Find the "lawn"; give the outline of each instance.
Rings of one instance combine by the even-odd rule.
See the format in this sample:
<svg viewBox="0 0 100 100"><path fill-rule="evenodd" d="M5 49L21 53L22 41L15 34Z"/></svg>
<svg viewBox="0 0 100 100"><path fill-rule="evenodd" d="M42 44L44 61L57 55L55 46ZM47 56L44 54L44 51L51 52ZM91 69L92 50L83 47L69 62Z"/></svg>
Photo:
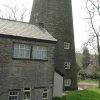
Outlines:
<svg viewBox="0 0 100 100"><path fill-rule="evenodd" d="M99 84L98 80L84 79L86 80L83 80L78 83L78 87L82 86L80 85L86 85L84 86L90 85L93 87L89 87L89 86L85 89L83 90L69 91L64 92L65 95L61 97L54 98L53 100L100 100L100 88L98 88L98 82Z"/></svg>
<svg viewBox="0 0 100 100"><path fill-rule="evenodd" d="M77 91L73 91L65 92L66 96L67 96L67 100L100 100L100 88L96 87L91 87L93 88L89 88L84 90Z"/></svg>

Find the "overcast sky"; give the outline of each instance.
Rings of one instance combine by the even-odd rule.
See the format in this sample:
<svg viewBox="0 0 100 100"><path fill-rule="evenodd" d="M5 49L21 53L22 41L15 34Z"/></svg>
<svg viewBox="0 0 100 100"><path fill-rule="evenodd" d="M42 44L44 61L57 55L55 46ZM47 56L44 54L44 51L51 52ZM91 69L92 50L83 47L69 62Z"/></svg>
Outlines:
<svg viewBox="0 0 100 100"><path fill-rule="evenodd" d="M84 9L84 0L72 0L73 15L74 29L75 42L75 46L76 50L80 51L78 50L80 50L83 43L83 42L87 40L87 35L85 31L85 21L83 19L85 14ZM34 0L16 0L19 4L20 5L24 4L23 3L28 7L31 9L33 1ZM0 0L0 8L3 4L7 3L6 4L10 2L13 2L15 0Z"/></svg>

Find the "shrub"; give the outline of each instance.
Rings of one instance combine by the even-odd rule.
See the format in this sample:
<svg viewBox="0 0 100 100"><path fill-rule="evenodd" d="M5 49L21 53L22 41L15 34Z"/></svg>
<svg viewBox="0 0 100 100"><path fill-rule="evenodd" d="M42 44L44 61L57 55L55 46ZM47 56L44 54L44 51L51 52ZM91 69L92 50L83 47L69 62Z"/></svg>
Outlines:
<svg viewBox="0 0 100 100"><path fill-rule="evenodd" d="M61 97L53 97L52 100L61 100Z"/></svg>
<svg viewBox="0 0 100 100"><path fill-rule="evenodd" d="M52 100L68 100L66 96L61 96L63 97L53 97Z"/></svg>
<svg viewBox="0 0 100 100"><path fill-rule="evenodd" d="M62 96L60 100L67 100L67 97L66 96Z"/></svg>

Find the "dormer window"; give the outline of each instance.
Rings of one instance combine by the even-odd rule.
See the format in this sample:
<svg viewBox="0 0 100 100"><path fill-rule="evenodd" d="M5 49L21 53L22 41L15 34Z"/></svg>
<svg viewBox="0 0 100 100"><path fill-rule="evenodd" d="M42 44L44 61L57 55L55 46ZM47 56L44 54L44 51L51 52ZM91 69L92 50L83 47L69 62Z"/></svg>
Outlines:
<svg viewBox="0 0 100 100"><path fill-rule="evenodd" d="M66 42L64 42L64 49L70 49L70 43Z"/></svg>
<svg viewBox="0 0 100 100"><path fill-rule="evenodd" d="M70 69L71 63L70 62L66 62L64 63L65 69Z"/></svg>

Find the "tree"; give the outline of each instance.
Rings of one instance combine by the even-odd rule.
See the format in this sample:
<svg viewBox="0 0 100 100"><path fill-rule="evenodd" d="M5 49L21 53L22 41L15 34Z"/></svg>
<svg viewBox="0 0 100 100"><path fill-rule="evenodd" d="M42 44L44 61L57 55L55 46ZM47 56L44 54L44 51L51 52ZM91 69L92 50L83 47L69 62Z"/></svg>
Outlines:
<svg viewBox="0 0 100 100"><path fill-rule="evenodd" d="M84 47L83 50L83 51L82 64L84 70L89 64L90 62L90 54L88 48Z"/></svg>
<svg viewBox="0 0 100 100"><path fill-rule="evenodd" d="M0 9L0 17L3 18L4 18L17 21L28 21L29 20L30 10L29 8L28 8L23 4L19 6L18 2L15 0L14 2L8 3L3 5Z"/></svg>
<svg viewBox="0 0 100 100"><path fill-rule="evenodd" d="M90 33L89 36L88 43L91 45L89 46L93 46L91 47L95 50L94 51L96 50L97 51L98 59L98 63L99 67L96 68L100 71L100 40L99 42L100 34L100 0L87 0L85 1L86 5L86 9L88 16L89 17L85 19L87 19L89 28L87 29L89 29L88 32ZM99 88L100 86L100 75L99 77Z"/></svg>

